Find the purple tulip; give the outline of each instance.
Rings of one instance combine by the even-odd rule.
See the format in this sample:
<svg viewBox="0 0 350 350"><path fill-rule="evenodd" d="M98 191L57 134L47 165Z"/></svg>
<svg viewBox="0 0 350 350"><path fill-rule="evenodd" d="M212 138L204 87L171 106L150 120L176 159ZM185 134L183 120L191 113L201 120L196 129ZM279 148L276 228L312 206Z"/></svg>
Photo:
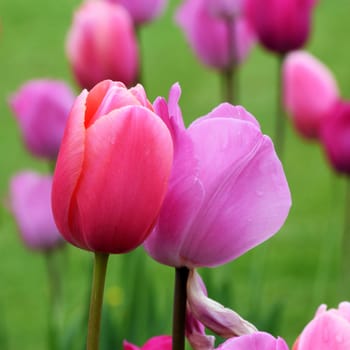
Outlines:
<svg viewBox="0 0 350 350"><path fill-rule="evenodd" d="M49 80L33 80L24 84L16 93L12 95L9 102L12 110L18 122L26 146L33 155L54 160L57 156L66 122L75 97L71 89L63 81Z"/></svg>
<svg viewBox="0 0 350 350"><path fill-rule="evenodd" d="M144 24L153 20L162 14L167 4L167 0L141 0L143 1L137 0L108 0L109 2L114 3L118 3L122 5L127 9L136 25Z"/></svg>
<svg viewBox="0 0 350 350"><path fill-rule="evenodd" d="M301 48L308 39L311 25L311 20L312 12L317 0L246 0L246 12L249 19L258 36L260 43L267 49L282 54Z"/></svg>
<svg viewBox="0 0 350 350"><path fill-rule="evenodd" d="M176 17L176 21L183 30L187 38L195 53L202 62L210 67L222 70L227 69L231 66L233 62L236 64L241 63L248 55L252 46L255 41L255 35L246 19L241 16L236 16L231 21L224 17L217 16L222 12L229 11L221 7L215 6L207 0L187 0L179 7ZM238 12L237 8L231 11Z"/></svg>
<svg viewBox="0 0 350 350"><path fill-rule="evenodd" d="M109 79L122 82L129 87L134 84L138 74L138 50L136 37L134 31L132 20L128 12L123 6L102 1L92 1L84 3L75 13L74 19L67 38L67 55L77 81L82 88L91 89L102 80Z"/></svg>
<svg viewBox="0 0 350 350"><path fill-rule="evenodd" d="M247 335L244 335L240 337L232 338L226 341L217 348L217 350L289 350L288 346L284 340L280 337L276 338L269 334L264 332L259 332Z"/></svg>
<svg viewBox="0 0 350 350"><path fill-rule="evenodd" d="M283 224L288 214L291 203L290 193L281 163L277 157L270 138L262 134L256 119L242 107L235 107L227 103L222 104L207 115L196 120L186 130L178 103L180 92L179 85L174 85L170 92L169 106L163 98L158 98L154 104L155 110L167 125L172 134L174 145L174 161L168 189L155 229L145 243L146 250L157 261L171 266L180 267L216 266L236 258L267 239L277 232Z"/></svg>
<svg viewBox="0 0 350 350"><path fill-rule="evenodd" d="M295 128L304 138L315 139L319 137L319 130L324 120L332 111L334 107L339 101L339 91L336 80L333 75L325 65L312 55L304 51L296 51L287 55L283 65L283 85L284 103Z"/></svg>
<svg viewBox="0 0 350 350"><path fill-rule="evenodd" d="M52 176L40 175L34 172L27 171L19 173L12 178L10 185L10 198L11 208L17 223L21 237L26 246L35 250L50 250L58 246L63 243L63 239L55 225L51 208L51 198Z"/></svg>
<svg viewBox="0 0 350 350"><path fill-rule="evenodd" d="M350 101L340 101L323 122L321 126L320 137L329 161L336 171L349 175L350 175Z"/></svg>

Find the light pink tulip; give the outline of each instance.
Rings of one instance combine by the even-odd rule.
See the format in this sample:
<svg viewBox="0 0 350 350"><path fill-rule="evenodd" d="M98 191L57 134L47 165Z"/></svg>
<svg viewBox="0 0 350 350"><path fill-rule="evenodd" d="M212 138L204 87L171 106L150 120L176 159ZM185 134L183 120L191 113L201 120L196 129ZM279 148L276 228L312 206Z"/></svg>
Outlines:
<svg viewBox="0 0 350 350"><path fill-rule="evenodd" d="M173 159L173 147L170 134L164 123L153 111L152 105L148 101L143 87L139 85L129 90L121 82L103 81L94 87L89 93L85 90L79 95L70 114L58 158L54 176L52 197L53 211L57 226L67 241L83 249L105 253L123 253L135 248L143 242L153 228L166 192Z"/></svg>
<svg viewBox="0 0 350 350"><path fill-rule="evenodd" d="M205 0L206 4L207 5L210 12L211 13L215 16L223 18L229 19L233 17L241 15L244 10L244 5L243 5L245 0Z"/></svg>
<svg viewBox="0 0 350 350"><path fill-rule="evenodd" d="M11 209L16 220L21 237L26 246L32 249L44 251L55 248L63 243L63 238L59 233L54 221L51 208L51 199L52 177L47 175L41 175L30 171L26 171L17 174L11 179L10 190L10 201Z"/></svg>
<svg viewBox="0 0 350 350"><path fill-rule="evenodd" d="M246 9L245 10L252 26L256 32L260 42L266 49L282 54L298 49L304 46L309 36L311 28L311 23L312 11L318 0L245 0Z"/></svg>
<svg viewBox="0 0 350 350"><path fill-rule="evenodd" d="M325 305L321 305L317 311L314 318L304 329L293 347L293 350L346 350L350 349L350 302L343 302L339 304L338 309L331 309L327 310Z"/></svg>
<svg viewBox="0 0 350 350"><path fill-rule="evenodd" d="M251 48L255 41L255 35L245 18L241 16L237 16L232 23L225 18L218 17L213 11L219 11L218 7L213 9L212 5L206 0L186 0L179 8L176 15L176 21L185 33L187 39L198 58L205 64L213 68L222 70L230 67L234 61L237 64L243 62L249 54Z"/></svg>
<svg viewBox="0 0 350 350"><path fill-rule="evenodd" d="M82 88L90 89L99 82L106 79L120 81L129 86L134 85L138 72L138 52L137 43L133 27L132 19L127 11L123 6L102 1L93 1L83 3L79 9L75 12L74 19L67 38L66 51L76 79Z"/></svg>
<svg viewBox="0 0 350 350"><path fill-rule="evenodd" d="M283 224L288 214L291 203L290 193L282 166L275 152L270 138L262 134L256 119L242 107L235 107L226 103L220 105L207 115L196 120L186 130L178 103L181 89L176 84L171 90L168 105L164 99L157 99L153 107L167 125L172 134L174 145L174 162L167 194L154 230L145 243L145 248L152 257L161 263L177 267L186 266L190 268L202 266L216 266L236 258L267 239L277 232Z"/></svg>
<svg viewBox="0 0 350 350"><path fill-rule="evenodd" d="M172 350L172 336L163 335L161 336L156 336L150 339L141 347L139 347L126 341L123 342L123 349L126 350Z"/></svg>
<svg viewBox="0 0 350 350"><path fill-rule="evenodd" d="M333 168L338 172L350 175L350 101L340 101L338 103L324 120L322 123L320 131L320 138L329 161Z"/></svg>
<svg viewBox="0 0 350 350"><path fill-rule="evenodd" d="M303 136L307 138L318 138L320 126L322 122L333 109L339 98L339 94L337 84L332 74L327 67L309 53L302 51L296 51L288 55L283 65L283 73L284 99L287 110L297 131Z"/></svg>
<svg viewBox="0 0 350 350"><path fill-rule="evenodd" d="M75 97L71 89L63 81L49 80L41 80L31 80L26 83L15 93L11 97L9 103L18 123L26 146L33 155L50 159L56 159L66 122Z"/></svg>
<svg viewBox="0 0 350 350"><path fill-rule="evenodd" d="M232 338L226 341L217 348L217 350L288 350L288 346L284 340L280 337L276 338L269 334L264 332L257 332L252 334L240 336L241 337Z"/></svg>
<svg viewBox="0 0 350 350"><path fill-rule="evenodd" d="M141 0L143 1L137 0L108 0L109 2L114 3L118 3L122 5L127 9L136 25L144 24L149 22L153 20L162 14L167 4L167 0Z"/></svg>

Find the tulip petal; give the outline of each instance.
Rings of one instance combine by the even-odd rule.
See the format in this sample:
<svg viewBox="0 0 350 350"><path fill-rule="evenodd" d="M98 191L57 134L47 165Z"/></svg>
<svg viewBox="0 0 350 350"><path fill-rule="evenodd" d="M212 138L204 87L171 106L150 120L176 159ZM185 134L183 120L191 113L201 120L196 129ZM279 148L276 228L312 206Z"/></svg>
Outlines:
<svg viewBox="0 0 350 350"><path fill-rule="evenodd" d="M196 155L200 161L199 178L206 190L206 196L204 204L188 232L186 242L182 249L183 256L190 257L194 256L196 260L190 266L194 267L198 264L208 266L216 265L235 258L273 235L283 224L287 216L290 206L290 193L281 164L274 151L272 141L267 137L262 135L253 123L225 118L213 118L194 125L188 130L194 143ZM234 243L228 245L229 240ZM197 232L201 233L199 238Z"/></svg>
<svg viewBox="0 0 350 350"><path fill-rule="evenodd" d="M288 347L285 341L281 338L275 338L269 334L264 332L258 332L251 334L229 339L219 346L217 350L288 350Z"/></svg>
<svg viewBox="0 0 350 350"><path fill-rule="evenodd" d="M85 114L85 103L88 92L85 89L78 97L74 104L66 127L56 165L55 174L53 182L52 195L52 207L56 223L59 230L66 240L75 245L80 241L80 234L79 230L74 231L67 229L70 225L70 208L72 204L72 198L78 184L84 160L85 138L84 116Z"/></svg>
<svg viewBox="0 0 350 350"><path fill-rule="evenodd" d="M137 346L124 340L123 343L123 350L140 350L140 347Z"/></svg>
<svg viewBox="0 0 350 350"><path fill-rule="evenodd" d="M189 274L187 285L187 298L189 307L195 318L203 324L207 328L222 337L227 338L253 333L257 331L255 327L247 321L242 318L234 311L225 307L217 302L207 297L202 288L202 282L200 277L196 271L192 269Z"/></svg>
<svg viewBox="0 0 350 350"><path fill-rule="evenodd" d="M171 350L172 348L172 337L167 335L162 335L160 336L156 336L150 339L143 345L142 350Z"/></svg>
<svg viewBox="0 0 350 350"><path fill-rule="evenodd" d="M81 228L87 249L103 252L118 253L130 250L140 244L149 233L162 203L172 162L172 146L169 133L166 127L154 113L141 106L127 106L114 111L99 119L87 130L86 139L86 155L83 172L76 197L75 211L70 214L74 221L71 227ZM95 212L97 202L100 209L99 213ZM100 234L104 236L103 240L99 239ZM93 217L91 221L86 218Z"/></svg>

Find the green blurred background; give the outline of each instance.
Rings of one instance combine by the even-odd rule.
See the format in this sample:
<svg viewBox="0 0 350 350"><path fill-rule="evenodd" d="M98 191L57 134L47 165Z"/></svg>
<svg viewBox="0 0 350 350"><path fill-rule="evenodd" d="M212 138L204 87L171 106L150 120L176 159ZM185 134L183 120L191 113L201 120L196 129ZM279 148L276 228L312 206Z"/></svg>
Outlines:
<svg viewBox="0 0 350 350"><path fill-rule="evenodd" d="M306 143L296 136L292 128L288 126L284 164L293 199L293 206L288 219L280 233L264 244L227 265L202 272L207 283L210 296L232 308L259 326L283 337L291 344L321 302L335 307L342 300L349 300L350 289L344 291L339 282L342 228L344 217L345 179L334 176L317 144ZM28 79L47 77L65 79L74 85L64 53L64 42L74 9L79 4L79 0L44 1L2 0L0 4L0 169L0 199L4 205L0 209L0 349L23 350L39 350L48 349L46 341L48 291L45 258L23 247L17 233L15 223L5 206L9 179L16 172L23 169L35 169L44 172L48 171L48 165L29 156L21 143L19 131L7 105L8 96ZM125 338L140 345L148 338L159 333L170 333L173 271L154 262L139 249L128 256L111 256L108 272L106 292L107 315L105 337L109 342L109 349L121 349L121 339ZM216 73L199 64L172 19L174 11L179 1L172 0L164 16L141 31L144 77L144 82L150 101L159 95L166 96L172 83L179 81L183 91L181 105L187 124L195 118L208 112L220 102L220 81ZM349 20L350 4L348 0L320 0L315 12L314 29L307 48L329 66L336 76L343 96L350 97L350 24ZM277 58L256 46L240 73L240 103L257 117L264 133L272 135L276 100ZM90 283L91 257L89 253L69 247L57 257L62 262L64 299L62 314L66 341L74 338L77 345L70 345L69 349L83 349L84 335L79 330L84 322Z"/></svg>

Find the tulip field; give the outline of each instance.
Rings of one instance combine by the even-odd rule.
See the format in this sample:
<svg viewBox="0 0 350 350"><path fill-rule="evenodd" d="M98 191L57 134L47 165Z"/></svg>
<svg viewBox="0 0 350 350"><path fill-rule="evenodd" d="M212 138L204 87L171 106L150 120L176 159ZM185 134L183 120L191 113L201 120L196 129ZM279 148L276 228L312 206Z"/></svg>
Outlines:
<svg viewBox="0 0 350 350"><path fill-rule="evenodd" d="M160 95L167 100L171 87L178 82L181 89L179 103L186 126L199 117L206 115L225 100L225 84L217 69L205 65L194 53L182 30L173 18L181 3L193 1L169 0L163 12L147 24L137 26L139 71L132 81L141 81L145 90L127 90L116 83L105 83L96 88L95 94L81 95L71 116L80 112L79 102L91 107L83 124L87 128L101 120L106 109L117 108L119 113L130 107L135 121L144 113L152 121L158 113L165 123L145 124L138 135L127 139L122 152L145 145L153 137L145 156L134 163L136 178L141 176L142 184L133 182L134 174L122 176L123 165L113 168L104 157L109 152L129 165L135 155L113 154L114 141L103 147L91 137L82 143L93 155L86 156L89 170L69 196L78 196L69 205L70 213L63 203L67 197L66 180L77 173L79 161L76 139L65 136L55 174L52 200L56 224L68 243L51 243L57 238L27 241L20 233L25 225L16 221L13 176L23 170L49 174L54 170L56 153L36 156L39 135L26 142L14 115L15 103L23 110L31 110L35 97L15 102L15 91L32 79L53 79L63 81L72 89L64 92L67 100L74 100L85 86L89 88L97 83L89 79L90 67L80 71L66 56L77 54L66 44L74 13L83 0L43 1L2 0L0 6L0 251L0 350L82 350L86 348L90 297L94 258L91 252L109 254L102 309L100 350L138 350L122 342L125 340L140 347L152 337L172 334L174 267L189 268L191 281L197 277L192 270L196 267L206 286L209 297L237 313L248 322L234 335L263 331L284 339L290 349L322 303L337 309L339 303L350 300L350 139L344 139L348 152L333 168L320 141L300 136L316 132L303 119L296 127L287 115L295 106L282 106L285 129L283 154L278 151L283 169L272 151L250 176L269 166L271 176L266 175L266 186L252 195L243 212L250 212L246 224L238 222L240 214L232 213L232 232L237 227L248 233L251 222L257 222L252 238L245 240L233 235L221 247L221 229L230 231L222 222L216 221L215 203L207 208L197 226L206 227L206 217L213 217L212 225L217 233L208 245L207 237L191 237L185 248L176 255L169 246L181 226L181 215L174 211L188 204L186 200L177 206L165 195L167 179L177 190L170 173L174 140L186 137L178 119L174 122L172 113L178 118L175 99L180 94L178 84L173 87L168 103L160 100L150 108L145 95L151 103ZM254 36L251 50L235 69L234 104L241 105L258 121L262 132L276 143L275 122L284 82L279 81L280 56L265 49ZM309 39L302 49L313 55L327 67L333 76L345 110L350 96L350 4L349 0L319 0L313 10ZM145 236L124 240L106 239L99 242L93 235L96 226L109 233L105 220L129 233L144 219L146 229L158 219L155 229L142 246ZM223 142L222 150L228 145L223 141L203 137L198 146L198 138L207 120L191 128L196 160L206 153L209 143ZM232 110L250 127L242 126L242 147L246 147L244 128L258 134L262 143L270 145L269 139L262 135L251 116L239 109L229 109L226 105L225 114ZM303 110L326 101L326 93L320 92L310 83L309 91L298 94L310 97ZM102 190L115 181L122 185L121 200L109 203ZM218 218L226 208L223 203L232 203L231 210L240 212L239 204L224 191L213 194L222 197ZM129 208L130 226L113 211L115 207L123 213L129 197L137 196L136 206ZM281 192L270 197L279 204L258 205L269 190L270 182ZM213 155L206 172L208 184L214 185L217 156ZM215 349L225 340L223 334L205 324L208 334L216 335ZM194 289L187 288L188 300L197 298L202 288L192 282ZM186 153L184 165L176 171L185 179L188 163L195 161ZM294 88L295 97L305 85L302 72ZM127 75L135 63L126 58L121 71ZM46 215L45 210L35 215L29 205L22 210L30 212L33 220ZM192 339L187 335L186 349L198 349ZM123 102L111 97L115 90L122 91ZM162 247L162 229L172 237ZM34 206L40 193L35 191L28 195ZM44 121L39 130L53 140ZM241 199L245 194L243 188L231 192ZM107 95L99 107L96 100L103 93ZM331 144L337 145L337 138L328 133ZM223 350L249 349L228 345ZM349 129L349 113L342 127ZM69 46L79 47L75 36ZM293 350L314 350L300 345ZM184 141L185 153L193 150ZM157 350L170 350L165 346L156 345ZM86 222L79 221L85 209ZM91 51L87 50L86 60L90 62ZM144 190L142 195L135 194L140 187ZM195 201L199 191L189 197ZM174 145L174 160L179 153ZM218 110L210 118L218 119ZM97 350L88 342L88 350ZM164 198L166 209L159 206ZM174 342L173 350L182 349ZM125 108L124 101L134 101ZM230 250L236 244L244 247Z"/></svg>

